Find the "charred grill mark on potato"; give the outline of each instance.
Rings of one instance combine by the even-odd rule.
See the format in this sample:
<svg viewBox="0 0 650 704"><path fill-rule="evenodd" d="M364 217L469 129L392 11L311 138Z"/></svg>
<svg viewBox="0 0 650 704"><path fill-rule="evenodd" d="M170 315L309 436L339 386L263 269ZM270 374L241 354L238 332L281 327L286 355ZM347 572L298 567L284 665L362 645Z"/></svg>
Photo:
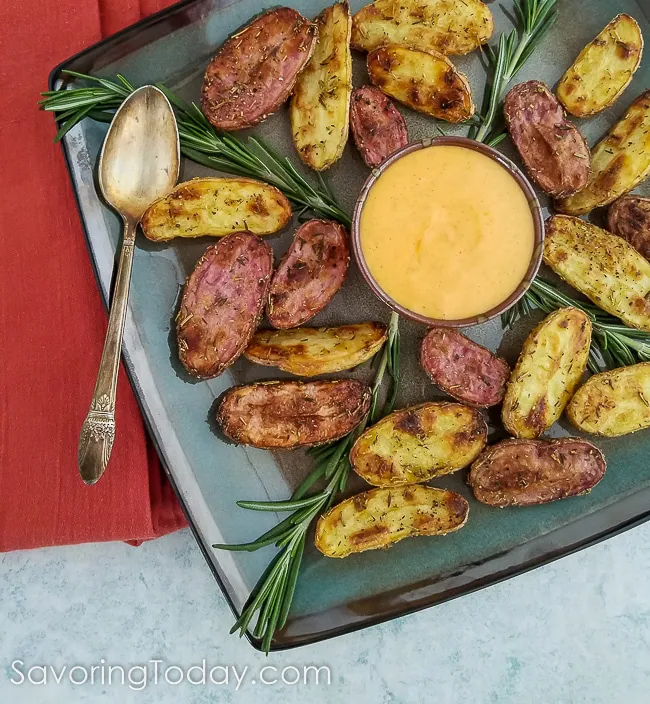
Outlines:
<svg viewBox="0 0 650 704"><path fill-rule="evenodd" d="M379 548L386 548L407 537L422 535L443 535L458 530L466 523L469 511L468 502L461 496L453 492L420 485L391 489L373 489L352 497L336 505L320 518L316 527L315 544L318 550L328 557L342 558L351 554Z"/></svg>
<svg viewBox="0 0 650 704"><path fill-rule="evenodd" d="M608 228L611 233L623 238L648 260L650 260L650 199L628 194L617 200L608 209Z"/></svg>
<svg viewBox="0 0 650 704"><path fill-rule="evenodd" d="M226 393L219 406L217 419L224 433L235 442L264 449L289 449L326 443L348 434L363 418L370 408L371 394L368 386L356 380L342 379L336 380L305 382L289 381L261 382L233 388Z"/></svg>
<svg viewBox="0 0 650 704"><path fill-rule="evenodd" d="M284 329L296 327L310 320L327 305L342 285L346 276L349 264L349 248L348 237L344 227L336 222L324 220L311 220L303 225L297 230L292 244L275 272L270 287L267 308L267 317L274 328Z"/></svg>
<svg viewBox="0 0 650 704"><path fill-rule="evenodd" d="M241 232L224 237L219 243L208 248L186 282L177 319L177 340L180 360L189 373L199 378L211 378L219 375L242 353L254 333L262 313L273 266L273 255L268 245L251 233Z"/></svg>
<svg viewBox="0 0 650 704"><path fill-rule="evenodd" d="M486 449L471 466L468 482L477 500L491 506L499 507L536 505L587 493L603 478L606 468L606 463L602 452L588 441L577 438L564 438L556 440L506 440Z"/></svg>
<svg viewBox="0 0 650 704"><path fill-rule="evenodd" d="M566 118L563 108L544 84L538 81L530 81L516 86L507 94L504 104L504 111L508 131L531 177L543 191L555 197L565 197L573 194L586 186L590 173L591 155L586 141L575 126Z"/></svg>
<svg viewBox="0 0 650 704"><path fill-rule="evenodd" d="M258 124L279 108L289 97L299 74L310 59L317 33L316 27L295 10L285 7L268 11L224 43L207 67L202 89L201 108L208 119L216 128L228 131L238 130Z"/></svg>

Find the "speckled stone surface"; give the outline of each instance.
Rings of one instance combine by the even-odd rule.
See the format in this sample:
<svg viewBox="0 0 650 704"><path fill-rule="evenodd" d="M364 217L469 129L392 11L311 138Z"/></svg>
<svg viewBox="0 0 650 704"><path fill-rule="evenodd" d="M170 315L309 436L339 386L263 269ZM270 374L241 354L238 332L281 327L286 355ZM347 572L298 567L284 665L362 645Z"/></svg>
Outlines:
<svg viewBox="0 0 650 704"><path fill-rule="evenodd" d="M236 637L227 635L233 618L188 530L136 548L120 544L89 545L6 554L0 557L0 608L2 631L0 642L0 701L7 704L111 701L165 704L223 702L279 704L289 702L371 702L375 704L438 702L569 704L610 702L643 703L650 701L650 525L645 525L580 553L491 588L390 623L313 646L264 657ZM98 668L95 684L72 685L66 672L58 685L49 672L47 685L13 683L33 665L84 666L86 672L102 661L127 668L156 659L162 660L158 685L153 683L153 664L146 687L122 685L118 669L111 685L101 683ZM177 684L166 684L163 673L171 664L186 669L205 659L209 668L234 665L239 675L248 667L239 689L231 670L228 684ZM319 684L302 684L302 667L308 665L329 666L332 680L328 686L324 669ZM263 672L264 679L279 681L265 686L259 682L260 667L277 668ZM223 669L213 671L217 683L226 678ZM299 684L285 684L280 680L283 675L289 681L301 676ZM131 678L139 684L142 671L134 670ZM85 670L76 670L72 677L81 680ZM171 670L168 678L175 681L179 671ZM194 670L191 678L201 679L201 671ZM41 671L33 671L33 679L40 681Z"/></svg>

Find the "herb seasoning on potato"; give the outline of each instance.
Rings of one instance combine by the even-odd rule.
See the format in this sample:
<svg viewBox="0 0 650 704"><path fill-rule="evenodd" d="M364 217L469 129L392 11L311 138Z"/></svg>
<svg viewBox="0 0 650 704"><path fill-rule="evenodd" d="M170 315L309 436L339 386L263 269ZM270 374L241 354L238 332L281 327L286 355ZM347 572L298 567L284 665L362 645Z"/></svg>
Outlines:
<svg viewBox="0 0 650 704"><path fill-rule="evenodd" d="M628 195L616 200L608 209L607 227L611 233L621 237L627 241L643 256L650 261L650 199L634 195Z"/></svg>
<svg viewBox="0 0 650 704"><path fill-rule="evenodd" d="M553 425L560 417L586 369L591 341L591 322L584 312L576 308L562 308L548 315L530 334L526 340L508 384L502 408L502 422L507 431L517 438L536 438Z"/></svg>
<svg viewBox="0 0 650 704"><path fill-rule="evenodd" d="M351 554L379 548L388 548L404 538L423 535L443 535L461 529L467 521L469 510L468 502L460 495L454 492L420 485L414 485L399 488L385 489L373 489L354 496L336 505L320 518L317 524L315 538L315 547L327 557L344 558Z"/></svg>

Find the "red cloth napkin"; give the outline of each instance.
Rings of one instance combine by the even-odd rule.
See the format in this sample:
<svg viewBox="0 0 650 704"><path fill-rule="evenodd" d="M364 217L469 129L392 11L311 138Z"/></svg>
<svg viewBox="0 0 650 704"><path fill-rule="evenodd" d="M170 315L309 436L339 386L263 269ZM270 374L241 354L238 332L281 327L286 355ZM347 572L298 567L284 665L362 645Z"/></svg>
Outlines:
<svg viewBox="0 0 650 704"><path fill-rule="evenodd" d="M132 391L123 370L119 377L116 438L109 468L98 484L88 488L79 478L76 462L78 434L90 402L107 323L107 319L94 278L60 146L51 143L56 130L52 116L35 109L51 68L69 56L170 3L163 0L31 0L27 3L1 2L0 82L3 98L0 129L0 551L59 544L115 540L139 541L154 538L185 526L185 518L150 443Z"/></svg>

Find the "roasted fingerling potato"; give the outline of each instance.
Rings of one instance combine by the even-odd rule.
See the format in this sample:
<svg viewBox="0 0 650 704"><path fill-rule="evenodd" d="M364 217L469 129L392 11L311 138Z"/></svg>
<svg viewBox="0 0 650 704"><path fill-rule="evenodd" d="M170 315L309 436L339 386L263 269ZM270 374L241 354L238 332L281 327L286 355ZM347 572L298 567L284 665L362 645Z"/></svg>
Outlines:
<svg viewBox="0 0 650 704"><path fill-rule="evenodd" d="M316 526L315 547L327 557L344 558L351 554L379 548L388 548L404 538L422 535L439 536L458 530L464 526L468 518L469 508L468 502L458 493L420 485L414 485L397 488L385 489L372 489L352 497L336 505L320 518Z"/></svg>
<svg viewBox="0 0 650 704"><path fill-rule="evenodd" d="M579 218L559 215L551 217L547 222L543 257L546 264L565 281L585 295L603 310L619 318L627 325L650 332L650 263L625 240Z"/></svg>
<svg viewBox="0 0 650 704"><path fill-rule="evenodd" d="M435 50L448 55L461 55L469 53L488 41L493 32L493 19L491 11L484 3L477 0L377 0L363 8L353 16L352 45L357 50L370 51L386 44L395 44L425 51Z"/></svg>
<svg viewBox="0 0 650 704"><path fill-rule="evenodd" d="M529 335L525 342L509 381L502 407L502 422L508 432L518 438L532 439L538 437L559 419L586 369L591 341L591 321L584 312L576 308L561 308L548 315Z"/></svg>
<svg viewBox="0 0 650 704"><path fill-rule="evenodd" d="M593 209L607 205L633 189L650 175L650 90L640 95L631 105L621 120L612 127L607 136L592 149L592 172L586 187L573 196L555 200L555 207L559 212L570 215L581 215L589 212Z"/></svg>
<svg viewBox="0 0 650 704"><path fill-rule="evenodd" d="M551 440L511 439L503 441L486 449L473 464L469 472L468 482L477 500L488 505L501 508L512 506L530 506L588 493L604 476L606 469L605 459L601 451L591 443L580 438L562 438Z"/></svg>
<svg viewBox="0 0 650 704"><path fill-rule="evenodd" d="M618 199L609 207L607 219L607 228L611 233L621 237L627 241L643 256L650 261L650 199L634 195L627 195Z"/></svg>
<svg viewBox="0 0 650 704"><path fill-rule="evenodd" d="M350 36L352 19L347 2L341 2L325 9L317 19L318 37L312 57L297 80L290 106L290 117L294 146L304 163L318 171L327 169L341 157L348 138L349 122L348 116L352 89L352 62L350 44Z"/></svg>
<svg viewBox="0 0 650 704"><path fill-rule="evenodd" d="M203 177L180 183L166 196L153 202L146 211L141 222L142 231L149 240L160 242L178 238L191 238L205 236L224 236L237 231L248 231L258 235L272 234L284 228L290 220L292 213L289 201L277 188L256 180L240 177Z"/></svg>
<svg viewBox="0 0 650 704"><path fill-rule="evenodd" d="M316 328L302 327L285 330L258 330L253 337L244 354L249 361L263 365L276 367L282 370L299 376L308 377L337 372L350 369L372 358L382 348L387 336L386 326L376 321L328 328Z"/></svg>
<svg viewBox="0 0 650 704"><path fill-rule="evenodd" d="M590 434L614 437L628 434L650 427L650 362L644 362L594 375L577 391L567 408L567 417L577 429Z"/></svg>
<svg viewBox="0 0 650 704"><path fill-rule="evenodd" d="M371 82L385 93L412 109L438 119L453 123L466 121L473 116L475 108L472 98L470 86L465 76L443 55L437 52L416 50L394 45L386 45L372 51L367 57L367 67Z"/></svg>
<svg viewBox="0 0 650 704"><path fill-rule="evenodd" d="M356 441L350 453L350 461L354 471L370 484L377 486L396 486L421 482L453 472L466 466L474 460L485 446L487 441L487 426L480 412L476 409L452 402L429 402L394 412L381 420L362 434Z"/></svg>
<svg viewBox="0 0 650 704"><path fill-rule="evenodd" d="M557 96L569 113L579 117L591 116L602 111L614 103L630 83L641 62L644 42L640 28L635 19L626 14L619 14L585 47L564 75L557 88Z"/></svg>

